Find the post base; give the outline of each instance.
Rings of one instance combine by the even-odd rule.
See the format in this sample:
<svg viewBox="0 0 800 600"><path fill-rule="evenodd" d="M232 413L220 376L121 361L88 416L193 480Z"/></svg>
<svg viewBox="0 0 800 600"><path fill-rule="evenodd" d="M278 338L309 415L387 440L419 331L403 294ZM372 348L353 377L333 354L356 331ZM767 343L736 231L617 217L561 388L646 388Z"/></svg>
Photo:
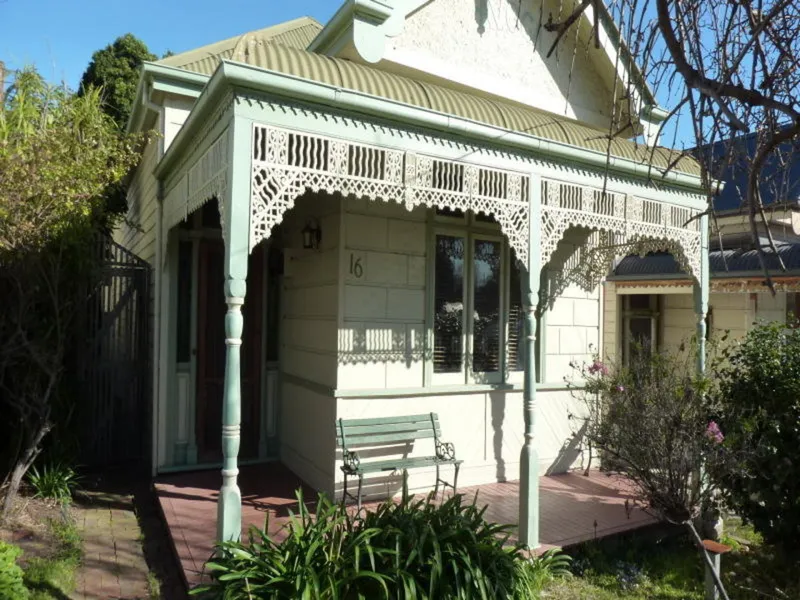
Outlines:
<svg viewBox="0 0 800 600"><path fill-rule="evenodd" d="M241 515L241 493L237 484L228 487L223 486L220 492L217 505L217 541L239 541L241 537L242 522Z"/></svg>
<svg viewBox="0 0 800 600"><path fill-rule="evenodd" d="M538 453L532 444L526 444L521 451L520 475L519 522L519 541L531 549L539 547L539 465Z"/></svg>

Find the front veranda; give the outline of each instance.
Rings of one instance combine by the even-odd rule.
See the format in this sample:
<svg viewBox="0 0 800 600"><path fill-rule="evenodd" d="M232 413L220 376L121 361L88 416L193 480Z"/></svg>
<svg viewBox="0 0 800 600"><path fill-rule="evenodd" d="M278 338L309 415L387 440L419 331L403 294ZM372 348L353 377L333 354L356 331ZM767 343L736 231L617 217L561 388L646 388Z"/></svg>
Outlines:
<svg viewBox="0 0 800 600"><path fill-rule="evenodd" d="M636 505L629 482L594 470L587 478L580 472L540 477L540 552L556 547L563 548L590 540L603 538L655 523L656 519ZM190 587L201 583L205 562L212 556L214 540L210 534L215 525L219 480L216 470L166 475L158 478L155 483L156 493L186 584ZM242 520L244 540L250 526L261 527L268 523L267 532L278 541L285 535L289 512L297 513L296 491L302 489L307 506L313 512L316 493L281 463L274 462L242 467L240 475L242 498ZM486 505L486 519L493 522L515 525L519 514L519 482L513 481L465 487L459 490L468 501L476 498L479 506ZM369 501L364 508L373 508L378 503ZM449 490L446 495L439 494L437 501L449 496ZM517 540L512 528L511 543Z"/></svg>
<svg viewBox="0 0 800 600"><path fill-rule="evenodd" d="M256 427L242 411L246 372L241 362L241 345L248 332L246 299L259 292L248 285L249 256L275 229L298 198L309 191L362 200L398 202L410 211L423 207L492 216L519 266L524 325L522 397L524 432L520 446L519 485L508 487L517 497L519 540L533 548L540 545L539 461L534 430L537 411L536 367L541 351L536 343L537 317L571 282L593 291L615 257L634 252L669 250L694 277L698 331L702 343L708 294L707 217L701 216L705 200L698 175L659 171L630 158L612 157L529 135L353 92L348 94L324 84L224 62L209 82L186 123L156 170L164 194L158 217L157 340L158 440L166 440L175 382L169 363L174 351L173 323L180 311L175 301L176 240L180 223L212 199L217 201L223 242L219 256L224 272L224 369L219 382L222 392L221 423L222 483L217 500L217 539L238 538L242 529L242 503L238 470L242 427ZM335 393L325 411L304 414L308 437L333 429L338 412ZM427 376L421 389L427 394L458 393L451 386L438 389ZM423 357L430 356L431 321L429 312L425 322ZM460 428L457 420L441 423L445 433ZM342 253L334 268L338 271L347 260ZM328 459L336 465L335 448L330 447Z"/></svg>

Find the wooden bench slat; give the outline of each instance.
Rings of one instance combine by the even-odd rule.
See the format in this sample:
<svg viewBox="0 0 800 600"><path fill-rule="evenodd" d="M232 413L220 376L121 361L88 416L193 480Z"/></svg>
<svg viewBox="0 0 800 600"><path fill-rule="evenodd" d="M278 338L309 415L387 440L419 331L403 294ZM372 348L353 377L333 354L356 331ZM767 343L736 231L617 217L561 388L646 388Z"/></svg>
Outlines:
<svg viewBox="0 0 800 600"><path fill-rule="evenodd" d="M437 462L440 464L451 464L462 461L450 460L440 460L435 457L415 457L417 458L404 459L393 461L394 460L374 461L360 464L359 470L364 473L392 470L399 470L407 468L413 468L425 466L434 466Z"/></svg>
<svg viewBox="0 0 800 600"><path fill-rule="evenodd" d="M429 419L427 423L411 423L393 424L371 425L358 425L354 426L345 424L343 428L346 436L357 435L363 435L403 431L407 432L418 431L433 430Z"/></svg>
<svg viewBox="0 0 800 600"><path fill-rule="evenodd" d="M395 443L409 443L419 439L423 439L434 438L434 431L417 432L397 433L388 433L376 435L347 435L346 440L346 447L355 446L382 445L387 445ZM336 442L340 446L344 446L339 435Z"/></svg>
<svg viewBox="0 0 800 600"><path fill-rule="evenodd" d="M388 423L404 423L422 421L431 422L431 416L429 412L428 414L390 417L358 419L343 419L341 420L345 426L354 425L376 425ZM339 422L337 419L337 427ZM438 422L438 417L436 419Z"/></svg>

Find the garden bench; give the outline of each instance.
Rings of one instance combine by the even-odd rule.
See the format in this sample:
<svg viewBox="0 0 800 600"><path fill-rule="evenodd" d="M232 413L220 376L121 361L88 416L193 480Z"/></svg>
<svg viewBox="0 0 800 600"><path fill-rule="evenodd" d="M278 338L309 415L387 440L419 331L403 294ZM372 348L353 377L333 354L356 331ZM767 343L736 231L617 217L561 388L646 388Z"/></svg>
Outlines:
<svg viewBox="0 0 800 600"><path fill-rule="evenodd" d="M336 426L337 432L337 444L342 450L344 481L343 503L348 495L355 500L360 510L364 474L377 472L402 470L405 477L409 468L436 466L436 481L434 493L438 492L439 484L452 487L455 494L460 465L464 461L455 459L454 444L442 442L440 438L441 432L437 413L416 414L416 415L363 419L338 419ZM394 446L411 444L422 439L433 439L433 455L410 457L362 461L356 448L385 448ZM454 465L454 477L452 485L440 478L440 466L449 464ZM348 476L358 476L359 480L357 496L348 493Z"/></svg>

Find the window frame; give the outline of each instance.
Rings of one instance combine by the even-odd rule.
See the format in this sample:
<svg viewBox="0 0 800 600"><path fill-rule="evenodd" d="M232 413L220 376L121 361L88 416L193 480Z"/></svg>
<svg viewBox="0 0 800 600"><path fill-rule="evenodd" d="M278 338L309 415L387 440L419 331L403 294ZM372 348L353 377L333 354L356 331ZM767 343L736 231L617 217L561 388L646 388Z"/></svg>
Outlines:
<svg viewBox="0 0 800 600"><path fill-rule="evenodd" d="M499 224L479 221L471 210L456 216L442 215L432 208L428 224L427 293L426 344L430 350L426 354L425 383L428 387L490 385L509 383L523 383L524 371L509 371L509 355L507 346L509 321L510 277L513 255L507 240L500 229ZM433 351L435 344L436 252L436 240L439 235L463 238L465 254L462 294L464 309L462 313L462 362L460 371L456 373L435 373ZM500 274L499 299L500 313L498 370L490 372L477 372L473 370L475 333L474 325L475 283L475 271L474 254L477 241L497 242L500 246Z"/></svg>
<svg viewBox="0 0 800 600"><path fill-rule="evenodd" d="M632 338L630 328L631 318L646 318L650 319L651 339L651 352L657 352L661 342L661 332L662 300L659 294L623 294L621 308L621 352L623 365L628 366L630 361ZM648 309L630 309L631 298L638 295L647 296L649 305Z"/></svg>

